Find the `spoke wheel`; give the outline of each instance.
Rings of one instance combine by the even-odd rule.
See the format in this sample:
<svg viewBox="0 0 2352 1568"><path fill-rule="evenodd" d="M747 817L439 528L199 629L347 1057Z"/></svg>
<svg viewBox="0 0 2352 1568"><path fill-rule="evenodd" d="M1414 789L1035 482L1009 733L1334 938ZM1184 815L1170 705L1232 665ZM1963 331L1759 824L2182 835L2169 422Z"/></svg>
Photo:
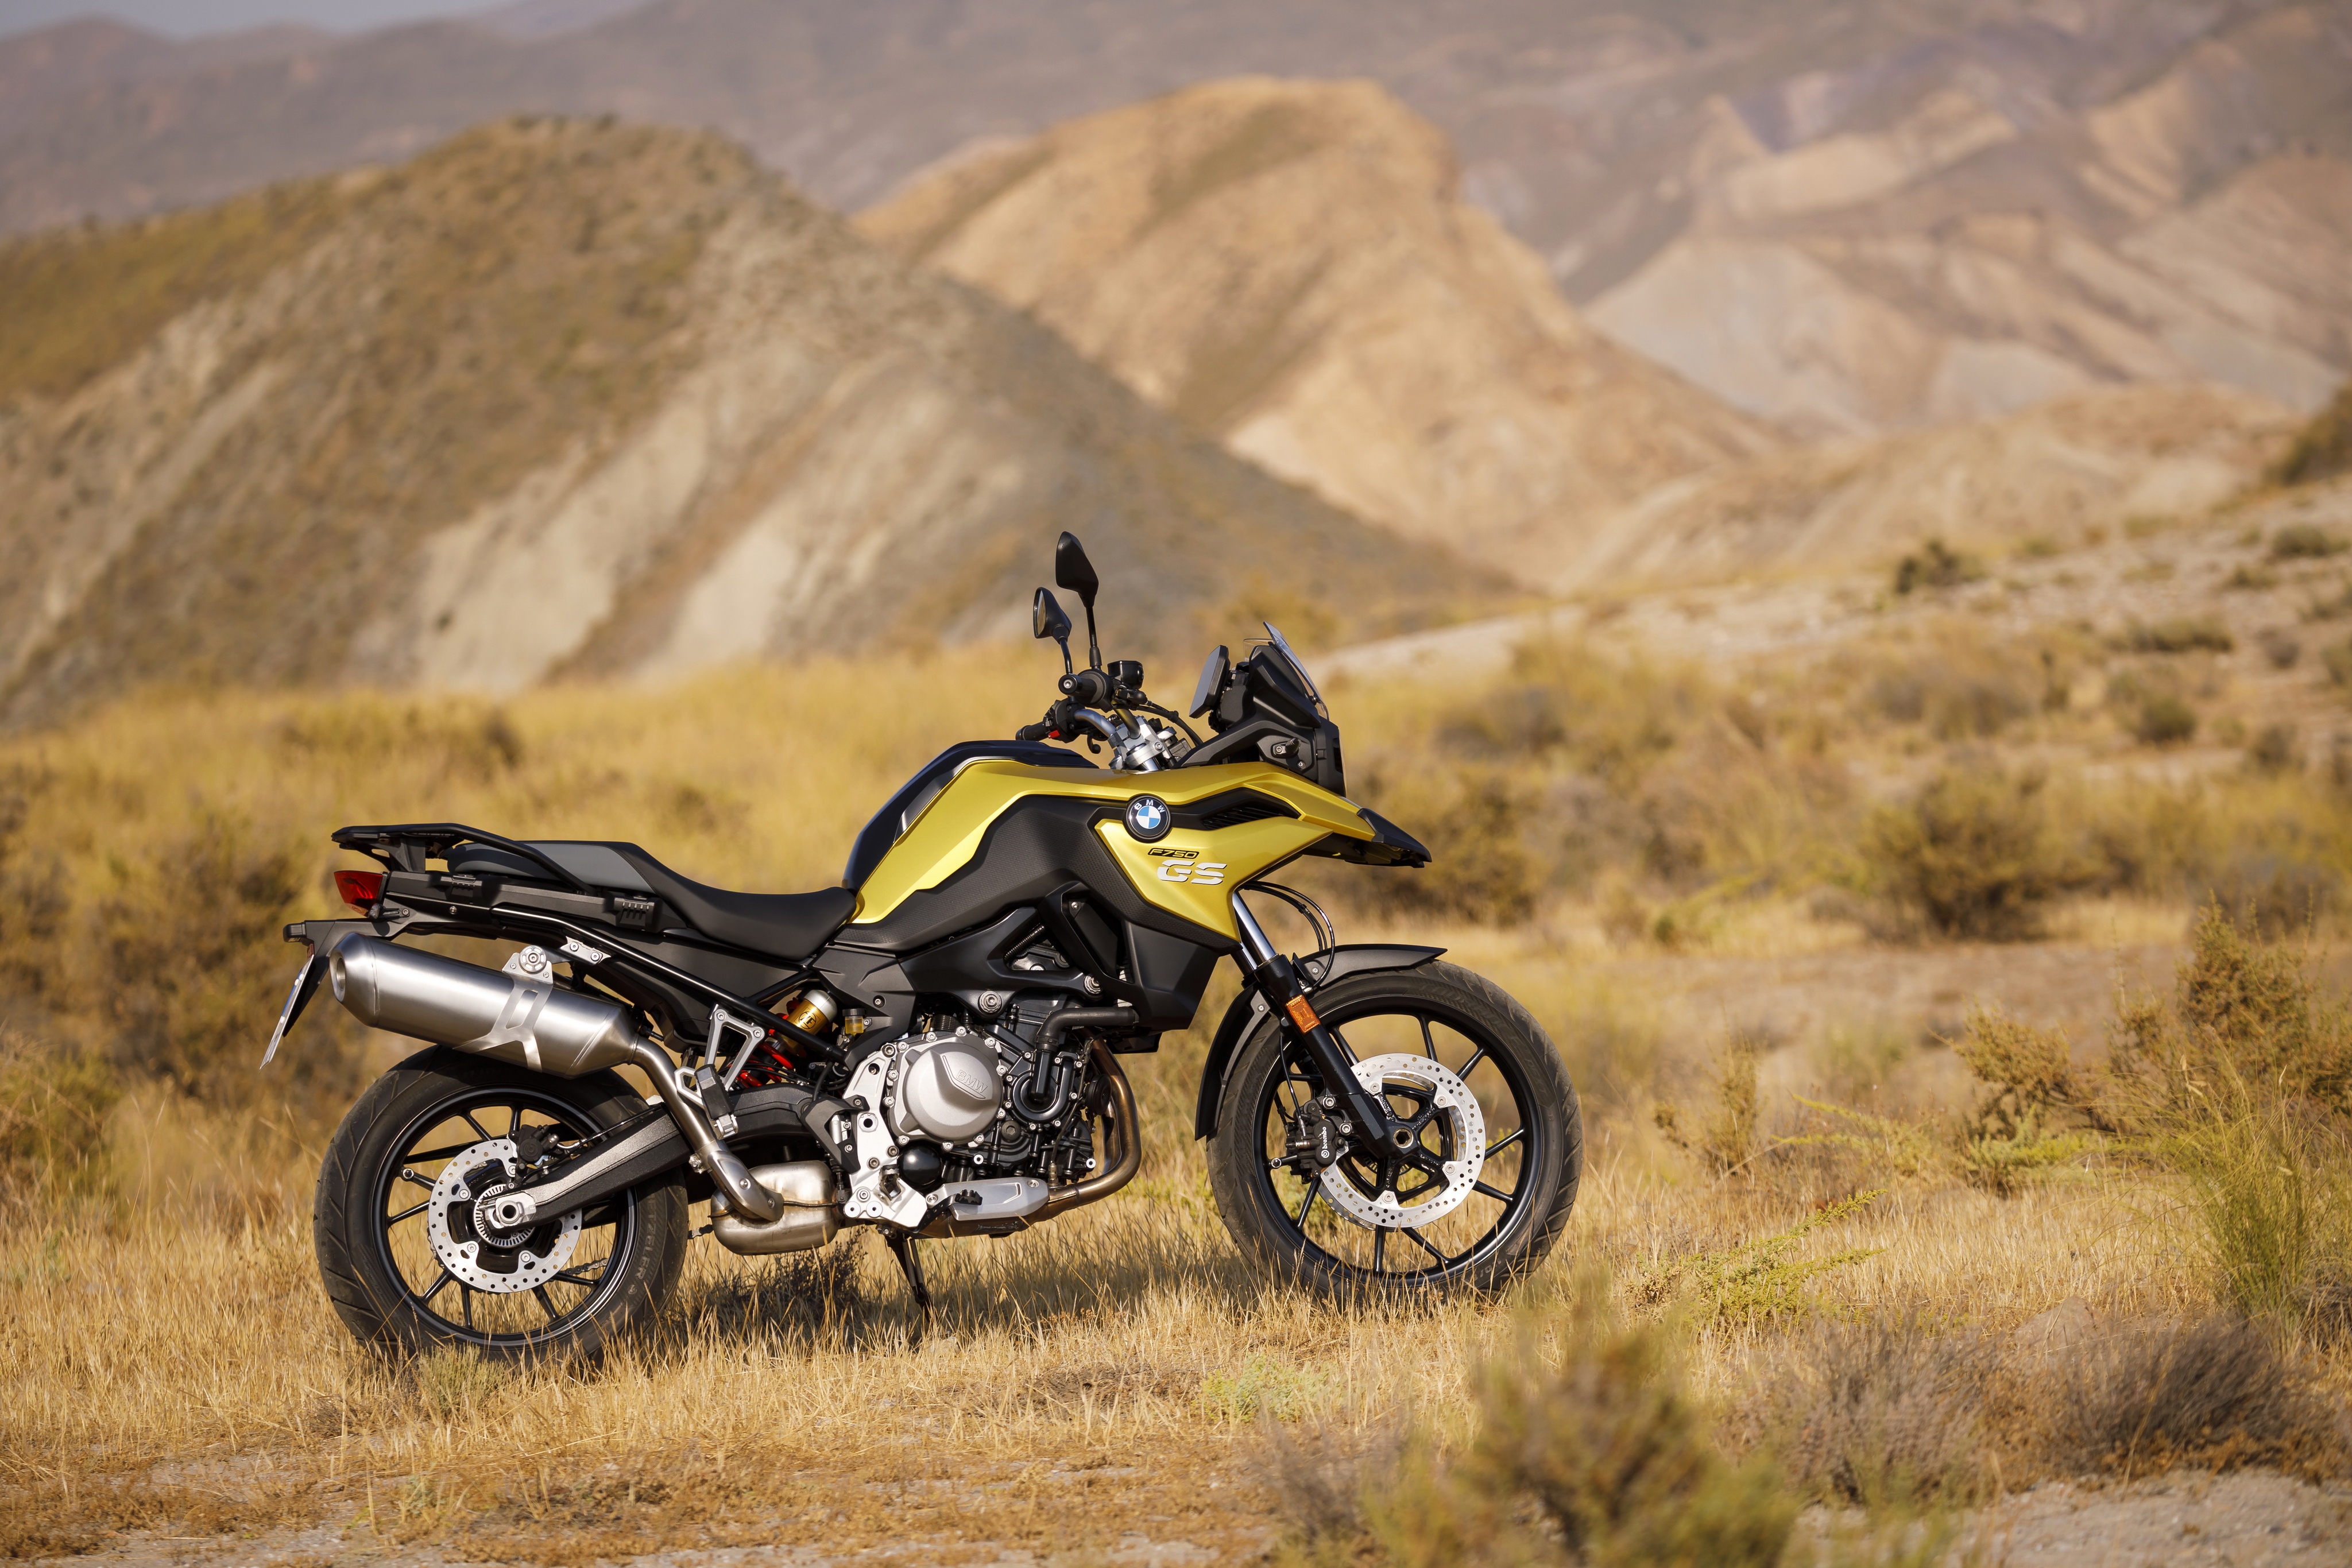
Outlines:
<svg viewBox="0 0 2352 1568"><path fill-rule="evenodd" d="M436 1049L415 1056L372 1086L345 1119L330 1145L314 1207L314 1228L324 1281L341 1316L361 1339L421 1350L436 1344L466 1344L492 1356L517 1357L557 1349L598 1352L615 1335L649 1319L674 1283L683 1259L687 1217L682 1178L675 1172L583 1210L548 1218L512 1235L485 1230L477 1225L476 1200L515 1180L518 1143L572 1142L614 1124L643 1107L625 1082L606 1073L567 1082L454 1051Z"/></svg>
<svg viewBox="0 0 2352 1568"><path fill-rule="evenodd" d="M1315 1009L1356 1059L1360 1082L1381 1093L1405 1141L1375 1149L1352 1147L1326 1170L1302 1169L1292 1129L1330 1093L1333 1115L1340 1107L1302 1050L1287 1045L1271 1019L1262 1019L1240 1043L1223 1089L1209 1164L1222 1215L1244 1252L1329 1292L1496 1288L1547 1257L1571 1211L1582 1164L1578 1100L1550 1040L1527 1012L1493 984L1455 966L1433 962L1410 970L1375 972L1341 980L1315 993Z"/></svg>

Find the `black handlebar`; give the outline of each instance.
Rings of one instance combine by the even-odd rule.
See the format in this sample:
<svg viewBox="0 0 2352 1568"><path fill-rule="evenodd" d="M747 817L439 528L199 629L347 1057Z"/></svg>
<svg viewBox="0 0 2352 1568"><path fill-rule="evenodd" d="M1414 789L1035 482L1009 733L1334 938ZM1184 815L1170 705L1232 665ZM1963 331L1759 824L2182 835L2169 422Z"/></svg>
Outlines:
<svg viewBox="0 0 2352 1568"><path fill-rule="evenodd" d="M1041 722L1023 727L1016 731L1014 739L1021 742L1033 742L1045 740L1056 733L1055 727L1049 722Z"/></svg>
<svg viewBox="0 0 2352 1568"><path fill-rule="evenodd" d="M1108 674L1099 670L1088 669L1075 672L1061 678L1059 685L1062 692L1079 706L1105 708L1115 706L1120 694L1118 686Z"/></svg>

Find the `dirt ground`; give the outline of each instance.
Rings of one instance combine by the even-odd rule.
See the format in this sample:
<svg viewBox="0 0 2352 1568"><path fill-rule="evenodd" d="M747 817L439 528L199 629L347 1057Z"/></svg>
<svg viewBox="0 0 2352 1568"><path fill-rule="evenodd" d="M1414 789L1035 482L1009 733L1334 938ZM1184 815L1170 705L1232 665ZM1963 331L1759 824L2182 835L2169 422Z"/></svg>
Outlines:
<svg viewBox="0 0 2352 1568"><path fill-rule="evenodd" d="M2313 1565L2352 1563L2352 1488L2316 1488L2273 1472L2246 1471L2222 1476L2179 1473L2137 1484L2101 1488L2063 1483L2041 1487L1969 1517L1950 1561L1996 1568L2155 1568L2164 1564ZM834 1556L819 1545L781 1538L775 1544L661 1552L623 1560L629 1568L824 1568L850 1563L954 1563L983 1568L1099 1564L1126 1568L1172 1568L1259 1560L1275 1532L1269 1523L1253 1530L1239 1517L1222 1549L1132 1531L1107 1550L1070 1554L1042 1553L982 1542L922 1542ZM58 1563L137 1565L242 1563L313 1568L337 1563L399 1568L446 1568L521 1560L392 1546L373 1541L355 1515L335 1523L249 1539L133 1536L90 1554ZM1836 1522L1815 1511L1801 1526L1811 1536L1828 1537ZM782 1526L778 1536L789 1538L806 1527Z"/></svg>

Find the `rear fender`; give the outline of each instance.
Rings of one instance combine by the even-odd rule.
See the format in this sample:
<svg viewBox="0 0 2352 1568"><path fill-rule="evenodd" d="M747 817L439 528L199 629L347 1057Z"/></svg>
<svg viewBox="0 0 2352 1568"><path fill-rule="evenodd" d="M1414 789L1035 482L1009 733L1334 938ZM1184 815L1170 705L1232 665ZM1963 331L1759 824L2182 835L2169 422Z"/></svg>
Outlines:
<svg viewBox="0 0 2352 1568"><path fill-rule="evenodd" d="M1223 1017L1205 1062L1196 1107L1195 1139L1210 1137L1216 1132L1217 1110L1230 1062L1253 1025L1265 1017L1265 1004L1256 990L1246 983ZM1309 992L1356 973L1414 967L1442 956L1444 948L1392 945L1348 945L1299 960L1298 968Z"/></svg>

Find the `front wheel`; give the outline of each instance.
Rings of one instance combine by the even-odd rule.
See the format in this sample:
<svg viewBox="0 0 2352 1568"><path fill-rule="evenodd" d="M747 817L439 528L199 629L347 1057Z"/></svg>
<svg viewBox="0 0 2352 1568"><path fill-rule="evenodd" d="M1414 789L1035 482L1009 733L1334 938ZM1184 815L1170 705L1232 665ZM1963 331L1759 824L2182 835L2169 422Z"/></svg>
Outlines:
<svg viewBox="0 0 2352 1568"><path fill-rule="evenodd" d="M593 1355L652 1320L674 1286L685 1258L688 1216L682 1172L656 1178L616 1197L508 1235L478 1228L476 1200L512 1179L535 1153L602 1132L646 1108L643 1101L610 1072L567 1081L438 1047L410 1057L369 1087L330 1141L314 1201L314 1235L323 1281L339 1315L361 1341L423 1351L436 1345L465 1345L499 1359L567 1351Z"/></svg>
<svg viewBox="0 0 2352 1568"><path fill-rule="evenodd" d="M1327 1092L1307 1054L1263 1015L1244 1038L1223 1089L1209 1157L1212 1186L1224 1221L1244 1255L1331 1294L1411 1289L1495 1290L1544 1260L1569 1219L1581 1175L1580 1103L1553 1043L1524 1009L1491 982L1456 966L1433 961L1407 970L1372 972L1339 980L1313 993L1315 1010L1353 1057L1360 1082L1382 1095L1409 1143L1370 1155L1351 1150L1316 1174L1300 1117L1313 1119Z"/></svg>

